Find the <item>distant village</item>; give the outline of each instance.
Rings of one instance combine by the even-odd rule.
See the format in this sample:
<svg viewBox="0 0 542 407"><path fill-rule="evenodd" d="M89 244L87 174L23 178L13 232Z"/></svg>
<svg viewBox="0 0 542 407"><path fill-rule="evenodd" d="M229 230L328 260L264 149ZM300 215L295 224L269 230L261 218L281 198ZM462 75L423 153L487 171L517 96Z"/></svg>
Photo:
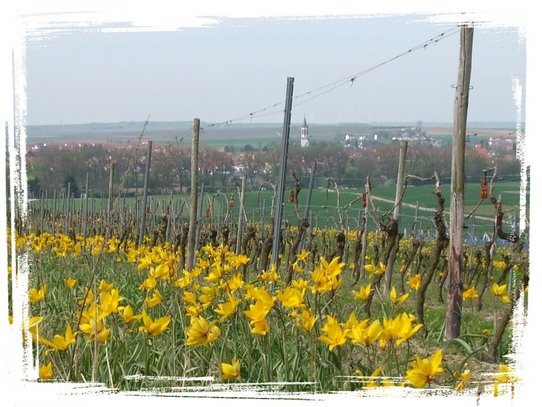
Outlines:
<svg viewBox="0 0 542 407"><path fill-rule="evenodd" d="M305 118L291 133L289 140L289 166L300 175L308 175L313 162L318 161L321 174L335 179L346 185L357 185L369 175L378 183L396 177L397 142L403 140L409 143L410 167L421 177L431 177L436 169L446 178L451 168L446 164L450 159L451 129L440 130L442 134L430 134L419 121L412 126L351 126L355 131L340 131L333 127L333 133L323 137L321 129L316 125L315 137ZM117 135L98 129L101 138L89 136L65 137L63 142L51 137L51 142L27 143L27 163L30 190L35 193L65 188L68 181L81 190L88 176L95 193L107 191L110 168L114 161L117 172L127 171L131 173L124 192L135 193L141 186L146 163L147 137L138 144L130 140L124 141ZM233 146L228 138L216 138L220 142L212 146L200 147L199 163L201 178L209 187L222 188L239 185L243 176L247 176L251 188L273 183L277 178L280 150L275 129L259 129L262 134L266 132L275 134L275 142L271 142L269 137L262 137L259 146L250 145L250 140L260 140L247 135L247 144ZM498 160L500 176L515 176L520 173L516 135L510 130L491 130L467 133L468 155L477 159L467 160L467 176L475 176ZM158 132L153 135L151 177L150 187L161 193L186 190L189 185L191 143L171 142L171 132L164 135ZM134 149L137 145L138 151L134 162ZM250 134L250 129L245 129L245 134Z"/></svg>

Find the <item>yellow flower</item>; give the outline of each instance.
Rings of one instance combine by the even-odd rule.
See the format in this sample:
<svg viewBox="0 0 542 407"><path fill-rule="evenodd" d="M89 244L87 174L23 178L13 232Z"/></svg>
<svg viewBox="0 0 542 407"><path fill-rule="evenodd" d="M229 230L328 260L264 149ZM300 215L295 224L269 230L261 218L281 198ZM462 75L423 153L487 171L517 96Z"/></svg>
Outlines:
<svg viewBox="0 0 542 407"><path fill-rule="evenodd" d="M502 285L498 285L497 283L493 283L492 287L491 288L491 292L496 296L500 297L503 302L506 303L510 302L510 298L507 294L507 286L506 284Z"/></svg>
<svg viewBox="0 0 542 407"><path fill-rule="evenodd" d="M345 344L347 340L346 334L336 319L329 315L328 314L326 324L320 329L325 333L317 339L329 345L328 349L332 352L335 347Z"/></svg>
<svg viewBox="0 0 542 407"><path fill-rule="evenodd" d="M260 276L260 280L263 282L274 282L279 281L280 277L276 270L276 266L277 265L273 264L270 270L262 272Z"/></svg>
<svg viewBox="0 0 542 407"><path fill-rule="evenodd" d="M47 290L47 286L48 285L44 284L39 289L33 288L32 287L29 291L29 297L30 301L34 303L38 303L44 300L46 291Z"/></svg>
<svg viewBox="0 0 542 407"><path fill-rule="evenodd" d="M162 317L155 320L148 316L145 310L143 310L142 319L143 325L139 327L139 332L144 332L148 334L153 336L157 336L161 334L166 331L171 321L171 317L167 316Z"/></svg>
<svg viewBox="0 0 542 407"><path fill-rule="evenodd" d="M152 308L158 305L162 302L162 297L160 293L157 289L155 289L151 298L147 298L145 299L145 303L148 308Z"/></svg>
<svg viewBox="0 0 542 407"><path fill-rule="evenodd" d="M89 340L95 341L99 343L105 342L109 339L110 329L105 326L101 321L91 320L87 323L79 325L81 331L85 334L89 336Z"/></svg>
<svg viewBox="0 0 542 407"><path fill-rule="evenodd" d="M258 299L255 303L250 305L248 310L242 312L251 320L250 323L253 326L252 333L260 335L264 335L269 331L269 327L265 319L271 308L269 305Z"/></svg>
<svg viewBox="0 0 542 407"><path fill-rule="evenodd" d="M460 378L458 382L455 387L456 392L457 391L463 391L468 381L470 380L471 376L471 372L468 368L462 373L460 374Z"/></svg>
<svg viewBox="0 0 542 407"><path fill-rule="evenodd" d="M150 290L155 288L157 284L157 282L156 278L152 275L150 273L146 280L143 281L139 288L143 290Z"/></svg>
<svg viewBox="0 0 542 407"><path fill-rule="evenodd" d="M121 298L117 289L112 288L109 292L100 292L100 319L114 313L118 312L119 302L123 300L123 296Z"/></svg>
<svg viewBox="0 0 542 407"><path fill-rule="evenodd" d="M282 305L287 308L299 308L305 306L304 301L304 292L294 287L289 286L281 292L276 295L277 299L282 302Z"/></svg>
<svg viewBox="0 0 542 407"><path fill-rule="evenodd" d="M327 262L325 258L324 257L320 257L321 268L322 266L325 270L325 274L330 277L337 276L340 274L343 268L346 264L347 263L339 263L340 257L338 256L334 258L333 258L331 262Z"/></svg>
<svg viewBox="0 0 542 407"><path fill-rule="evenodd" d="M87 308L83 311L80 325L79 326L80 331L87 335L89 340L92 340L101 343L107 341L110 333L110 329L105 326L102 321L100 306L94 302L89 304Z"/></svg>
<svg viewBox="0 0 542 407"><path fill-rule="evenodd" d="M232 293L237 290L243 287L244 283L243 277L241 273L236 273L236 274L232 276L227 280L225 280L221 281L220 286L224 291L230 292Z"/></svg>
<svg viewBox="0 0 542 407"><path fill-rule="evenodd" d="M194 292L190 291L184 291L183 296L183 301L188 304L194 304L194 305L198 303L197 296Z"/></svg>
<svg viewBox="0 0 542 407"><path fill-rule="evenodd" d="M76 283L76 280L70 277L65 279L65 284L69 289L73 289Z"/></svg>
<svg viewBox="0 0 542 407"><path fill-rule="evenodd" d="M417 388L423 388L428 383L432 382L436 376L444 371L441 365L443 357L443 351L440 349L428 359L422 359L416 354L416 359L412 364L412 369L409 369L406 374L405 381Z"/></svg>
<svg viewBox="0 0 542 407"><path fill-rule="evenodd" d="M114 289L114 287L113 283L108 283L106 280L102 279L99 285L99 290L101 293L108 292L109 292Z"/></svg>
<svg viewBox="0 0 542 407"><path fill-rule="evenodd" d="M302 249L302 251L298 254L296 256L297 260L301 261L305 261L307 259L309 252L304 249Z"/></svg>
<svg viewBox="0 0 542 407"><path fill-rule="evenodd" d="M398 339L396 341L396 346L398 346L403 342L409 340L424 324L415 324L413 320L405 313L402 313L399 318L401 322L400 328L397 334Z"/></svg>
<svg viewBox="0 0 542 407"><path fill-rule="evenodd" d="M266 319L262 319L260 320L253 320L250 322L253 327L251 331L251 333L262 336L266 335L270 328L268 323Z"/></svg>
<svg viewBox="0 0 542 407"><path fill-rule="evenodd" d="M353 344L362 344L367 347L370 346L379 339L381 334L383 330L380 321L376 320L372 322L368 327L367 325L369 320L365 320L353 328L350 335Z"/></svg>
<svg viewBox="0 0 542 407"><path fill-rule="evenodd" d="M190 316L198 317L198 316L202 315L203 311L204 311L202 305L198 303L196 303L196 304L188 306L185 309L187 314Z"/></svg>
<svg viewBox="0 0 542 407"><path fill-rule="evenodd" d="M301 321L297 320L297 325L303 329L308 332L312 330L314 326L317 319L317 317L311 314L311 312L307 310L303 310L303 312L298 316Z"/></svg>
<svg viewBox="0 0 542 407"><path fill-rule="evenodd" d="M142 270L150 267L153 263L153 261L151 255L147 254L146 254L140 259L140 263L139 263L137 268L138 270Z"/></svg>
<svg viewBox="0 0 542 407"><path fill-rule="evenodd" d="M122 311L121 316L126 324L129 324L136 321L140 320L142 318L142 314L136 315L135 314L134 316L132 307L129 305L126 306L121 309L123 310L119 309L119 313Z"/></svg>
<svg viewBox="0 0 542 407"><path fill-rule="evenodd" d="M370 283L366 286L361 286L359 290L357 291L352 291L354 298L359 299L365 301L373 290Z"/></svg>
<svg viewBox="0 0 542 407"><path fill-rule="evenodd" d="M311 272L311 276L314 284L312 288L312 292L317 294L321 294L331 290L332 286L331 282L329 278L325 273L325 271L321 268L317 268Z"/></svg>
<svg viewBox="0 0 542 407"><path fill-rule="evenodd" d="M509 383L513 383L517 381L517 379L513 373L511 368L504 364L499 364L499 372L494 374L494 397L498 396L498 388L500 384Z"/></svg>
<svg viewBox="0 0 542 407"><path fill-rule="evenodd" d="M49 362L49 363L45 365L43 364L40 366L39 371L39 378L42 380L51 380L53 377L52 366L52 362Z"/></svg>
<svg viewBox="0 0 542 407"><path fill-rule="evenodd" d="M500 296L506 293L507 287L507 286L505 283L504 285L500 285L497 283L493 283L493 284L491 288L491 292L496 296Z"/></svg>
<svg viewBox="0 0 542 407"><path fill-rule="evenodd" d="M237 307L240 301L240 300L235 298L233 295L229 294L229 299L228 301L224 303L218 304L218 307L213 311L222 316L220 317L221 322L232 315L234 315L237 310Z"/></svg>
<svg viewBox="0 0 542 407"><path fill-rule="evenodd" d="M187 330L187 338L186 345L205 345L210 343L218 339L221 334L220 328L216 325L216 321L207 322L205 318L201 316L197 317L191 317L191 326Z"/></svg>
<svg viewBox="0 0 542 407"><path fill-rule="evenodd" d="M416 275L410 278L409 277L408 283L411 288L416 291L418 290L421 284L421 278L419 274L416 274Z"/></svg>
<svg viewBox="0 0 542 407"><path fill-rule="evenodd" d="M233 358L231 364L227 363L221 363L221 367L222 379L226 380L231 379L235 379L240 377L240 362L237 358Z"/></svg>
<svg viewBox="0 0 542 407"><path fill-rule="evenodd" d="M380 274L384 273L386 269L386 265L384 264L385 263L379 262L379 266L377 268L375 265L371 264L364 265L364 269L370 274L380 275Z"/></svg>
<svg viewBox="0 0 542 407"><path fill-rule="evenodd" d="M247 288L246 298L252 300L261 302L261 303L270 310L273 306L276 298L270 294L265 286L257 287L252 286Z"/></svg>
<svg viewBox="0 0 542 407"><path fill-rule="evenodd" d="M75 344L76 340L77 332L73 333L71 327L68 322L66 325L66 330L64 336L57 334L54 337L53 342L49 341L44 338L40 338L39 341L47 345L53 350L66 351L70 345Z"/></svg>
<svg viewBox="0 0 542 407"><path fill-rule="evenodd" d="M397 293L395 287L392 287L392 289L390 293L390 298L394 304L394 305L398 305L402 303L408 298L409 294L407 293L406 293L399 297L397 297Z"/></svg>
<svg viewBox="0 0 542 407"><path fill-rule="evenodd" d="M192 278L191 273L185 270L183 270L183 277L178 278L174 283L174 286L180 288L186 288L189 284Z"/></svg>
<svg viewBox="0 0 542 407"><path fill-rule="evenodd" d="M369 376L368 380L363 380L363 384L365 388L372 389L374 389L378 387L378 383L375 379L380 375L382 369L383 368L379 367ZM357 374L363 379L367 378L366 377L360 370L357 370L356 373Z"/></svg>
<svg viewBox="0 0 542 407"><path fill-rule="evenodd" d="M467 290L463 292L462 296L463 300L469 299L473 299L478 297L478 294L475 288L473 287L472 287Z"/></svg>
<svg viewBox="0 0 542 407"><path fill-rule="evenodd" d="M380 335L380 347L385 350L388 344L388 343L395 339L399 338L399 335L403 326L403 322L400 315L399 315L392 319L384 317L382 323L383 328Z"/></svg>
<svg viewBox="0 0 542 407"><path fill-rule="evenodd" d="M38 325L43 319L43 317L39 316L33 316L35 317L30 317L28 324L28 330L31 334L33 341L37 341L38 339ZM10 323L12 323L12 318L10 315Z"/></svg>
<svg viewBox="0 0 542 407"><path fill-rule="evenodd" d="M250 304L249 310L242 311L247 317L253 321L258 321L262 320L266 317L269 312L271 308L262 301L257 299L254 304Z"/></svg>

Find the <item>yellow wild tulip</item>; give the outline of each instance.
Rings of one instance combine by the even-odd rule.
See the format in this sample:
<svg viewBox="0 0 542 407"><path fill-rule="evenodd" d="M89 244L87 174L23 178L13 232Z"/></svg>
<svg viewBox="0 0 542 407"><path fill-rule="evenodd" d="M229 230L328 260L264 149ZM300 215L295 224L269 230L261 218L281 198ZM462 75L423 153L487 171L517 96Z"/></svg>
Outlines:
<svg viewBox="0 0 542 407"><path fill-rule="evenodd" d="M471 287L463 292L462 296L463 300L478 298L478 294L475 288L473 287Z"/></svg>
<svg viewBox="0 0 542 407"><path fill-rule="evenodd" d="M123 300L123 297L120 296L117 289L112 289L108 292L100 292L100 319L105 317L111 314L118 312L119 302Z"/></svg>
<svg viewBox="0 0 542 407"><path fill-rule="evenodd" d="M45 344L51 348L46 353L52 350L57 350L65 352L69 347L70 345L75 344L78 332L73 333L71 327L67 322L66 327L65 335L64 336L57 334L54 337L53 342L49 341L44 338L40 338L39 341L44 344Z"/></svg>
<svg viewBox="0 0 542 407"><path fill-rule="evenodd" d="M64 280L65 282L66 287L70 289L73 289L76 283L76 280L70 277L69 277Z"/></svg>
<svg viewBox="0 0 542 407"><path fill-rule="evenodd" d="M132 307L128 304L127 306L119 308L119 313L126 324L130 324L130 323L138 321L142 318L141 314L138 315L134 315Z"/></svg>
<svg viewBox="0 0 542 407"><path fill-rule="evenodd" d="M284 289L284 291L277 293L276 297L281 302L284 307L289 308L301 308L305 307L304 300L304 295L303 291L293 287L289 286Z"/></svg>
<svg viewBox="0 0 542 407"><path fill-rule="evenodd" d="M298 326L308 332L310 332L313 328L315 324L318 317L311 314L312 313L308 310L303 310L299 316L297 322L296 321L297 326Z"/></svg>
<svg viewBox="0 0 542 407"><path fill-rule="evenodd" d="M49 364L42 364L39 369L39 378L42 380L50 380L53 378L52 363L52 362L47 363Z"/></svg>
<svg viewBox="0 0 542 407"><path fill-rule="evenodd" d="M236 379L240 377L240 362L237 358L233 358L231 364L229 363L221 363L221 368L222 378L223 380L227 380Z"/></svg>
<svg viewBox="0 0 542 407"><path fill-rule="evenodd" d="M29 300L34 303L38 303L44 300L46 291L47 291L47 285L43 284L39 289L33 288L32 287L29 291Z"/></svg>
<svg viewBox="0 0 542 407"><path fill-rule="evenodd" d="M205 318L201 316L197 317L191 317L191 324L187 331L187 337L186 344L190 346L206 345L214 341L220 337L221 333L220 328L216 325L216 321L207 322Z"/></svg>
<svg viewBox="0 0 542 407"><path fill-rule="evenodd" d="M142 290L150 290L155 288L157 284L157 281L155 277L151 274L148 275L148 276L139 287Z"/></svg>
<svg viewBox="0 0 542 407"><path fill-rule="evenodd" d="M145 310L143 310L142 319L143 325L139 327L139 332L144 332L152 336L157 336L161 334L166 331L171 321L171 317L167 316L162 317L155 320L148 316Z"/></svg>
<svg viewBox="0 0 542 407"><path fill-rule="evenodd" d="M153 308L158 305L162 302L162 296L158 289L155 289L151 298L146 298L145 301L145 305L149 308Z"/></svg>
<svg viewBox="0 0 542 407"><path fill-rule="evenodd" d="M352 291L354 298L359 299L363 301L366 301L373 290L370 283L366 286L361 286L359 290L357 291Z"/></svg>
<svg viewBox="0 0 542 407"><path fill-rule="evenodd" d="M410 278L409 277L408 283L411 288L416 291L420 288L421 282L421 278L419 274L416 274L416 275Z"/></svg>
<svg viewBox="0 0 542 407"><path fill-rule="evenodd" d="M229 294L229 300L226 302L218 304L218 305L214 312L221 315L220 322L235 314L237 310L237 307L240 301L240 300L235 298L233 295Z"/></svg>
<svg viewBox="0 0 542 407"><path fill-rule="evenodd" d="M408 298L409 294L407 293L403 294L402 296L398 297L397 294L395 287L392 287L392 289L390 293L390 298L394 305L398 305L402 303Z"/></svg>
<svg viewBox="0 0 542 407"><path fill-rule="evenodd" d="M407 371L405 378L406 382L417 388L421 388L425 387L427 383L430 383L434 380L435 376L443 372L445 370L441 367L443 356L443 352L441 348L434 354L430 358L422 359L416 354L416 359L412 364L412 368Z"/></svg>
<svg viewBox="0 0 542 407"><path fill-rule="evenodd" d="M346 333L341 327L337 320L328 314L326 324L320 329L325 333L317 339L329 345L328 348L330 352L336 347L345 344L347 340Z"/></svg>

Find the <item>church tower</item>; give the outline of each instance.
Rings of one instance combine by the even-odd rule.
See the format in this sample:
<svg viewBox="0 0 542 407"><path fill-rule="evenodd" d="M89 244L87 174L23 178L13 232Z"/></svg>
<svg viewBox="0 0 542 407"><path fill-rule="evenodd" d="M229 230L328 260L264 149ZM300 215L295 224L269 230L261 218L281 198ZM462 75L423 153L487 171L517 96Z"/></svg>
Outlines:
<svg viewBox="0 0 542 407"><path fill-rule="evenodd" d="M304 119L304 121L302 126L301 129L301 147L308 147L309 145L309 136L308 127L305 116Z"/></svg>

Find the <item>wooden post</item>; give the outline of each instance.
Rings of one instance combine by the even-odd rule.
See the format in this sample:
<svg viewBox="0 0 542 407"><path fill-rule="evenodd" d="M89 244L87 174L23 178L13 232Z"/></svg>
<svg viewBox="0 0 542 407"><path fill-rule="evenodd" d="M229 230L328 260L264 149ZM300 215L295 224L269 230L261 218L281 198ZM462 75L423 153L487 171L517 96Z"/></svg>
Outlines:
<svg viewBox="0 0 542 407"><path fill-rule="evenodd" d="M459 68L454 107L454 129L452 151L450 221L450 234L448 268L448 291L445 330L445 339L450 340L458 337L460 333L462 306L463 278L463 237L464 215L464 185L466 129L471 70L471 66L473 42L473 28L465 25L461 27Z"/></svg>
<svg viewBox="0 0 542 407"><path fill-rule="evenodd" d="M306 202L306 206L304 214L304 220L309 221L311 214L311 205L312 197L314 186L315 173L316 173L317 160L315 160L312 167L311 176L309 182L308 193ZM305 246L305 242L307 234L306 229L303 233L302 239L299 248L300 253Z"/></svg>
<svg viewBox="0 0 542 407"><path fill-rule="evenodd" d="M190 218L189 222L188 245L187 268L188 272L192 270L195 260L195 245L197 221L198 201L198 176L199 166L198 162L199 150L199 142L200 120L201 119L195 118L193 124L193 133L191 157L191 195Z"/></svg>
<svg viewBox="0 0 542 407"><path fill-rule="evenodd" d="M363 278L366 274L364 266L365 266L365 259L367 251L368 234L369 206L371 194L371 186L369 177L368 175L366 179L365 190L365 201L363 221L364 225L363 233L362 238L362 248L360 256L360 268Z"/></svg>
<svg viewBox="0 0 542 407"><path fill-rule="evenodd" d="M57 195L56 190L57 189L53 190L53 200L52 219L52 234L54 235L56 234L56 230L57 204Z"/></svg>
<svg viewBox="0 0 542 407"><path fill-rule="evenodd" d="M88 224L88 208L89 186L89 176L88 172L86 173L85 190L84 204L83 211L83 251L85 250L88 231L87 222Z"/></svg>
<svg viewBox="0 0 542 407"><path fill-rule="evenodd" d="M198 249L199 251L199 245L200 237L202 222L201 223L202 215L202 208L204 200L204 185L202 182L201 187L200 194L196 216L196 231L194 243L194 250L193 248L194 254Z"/></svg>
<svg viewBox="0 0 542 407"><path fill-rule="evenodd" d="M293 84L294 78L288 76L287 81L287 92L285 104L283 128L282 151L279 183L278 186L278 196L275 205L274 220L273 218L274 227L273 240L272 263L278 266L279 251L281 240L281 233L285 182L288 151L289 135L291 115L293 88Z"/></svg>
<svg viewBox="0 0 542 407"><path fill-rule="evenodd" d="M247 177L245 173L242 180L239 209L238 226L236 244L236 254L240 254L242 236L244 227L244 202L246 183L246 179Z"/></svg>
<svg viewBox="0 0 542 407"><path fill-rule="evenodd" d="M406 154L408 145L408 141L402 140L400 143L400 150L398 172L396 187L395 206L394 208L393 219L399 223L402 196L404 187ZM387 261L385 275L385 288L388 293L391 291L392 282L393 266L394 265L398 248L399 237L395 235L395 243L391 251Z"/></svg>
<svg viewBox="0 0 542 407"><path fill-rule="evenodd" d="M152 148L152 141L148 142L147 160L145 170L144 184L143 191L143 200L141 210L141 221L139 235L138 246L142 246L145 232L146 214L146 210L148 194L148 180L150 171Z"/></svg>
<svg viewBox="0 0 542 407"><path fill-rule="evenodd" d="M71 184L72 183L68 182L67 187L67 191L65 197L65 206L63 206L64 220L64 234L67 235L68 233L69 212L70 202L70 194Z"/></svg>
<svg viewBox="0 0 542 407"><path fill-rule="evenodd" d="M109 184L108 191L109 199L108 204L109 214L110 216L113 209L113 184L114 176L115 164L113 161L110 166L110 171Z"/></svg>

